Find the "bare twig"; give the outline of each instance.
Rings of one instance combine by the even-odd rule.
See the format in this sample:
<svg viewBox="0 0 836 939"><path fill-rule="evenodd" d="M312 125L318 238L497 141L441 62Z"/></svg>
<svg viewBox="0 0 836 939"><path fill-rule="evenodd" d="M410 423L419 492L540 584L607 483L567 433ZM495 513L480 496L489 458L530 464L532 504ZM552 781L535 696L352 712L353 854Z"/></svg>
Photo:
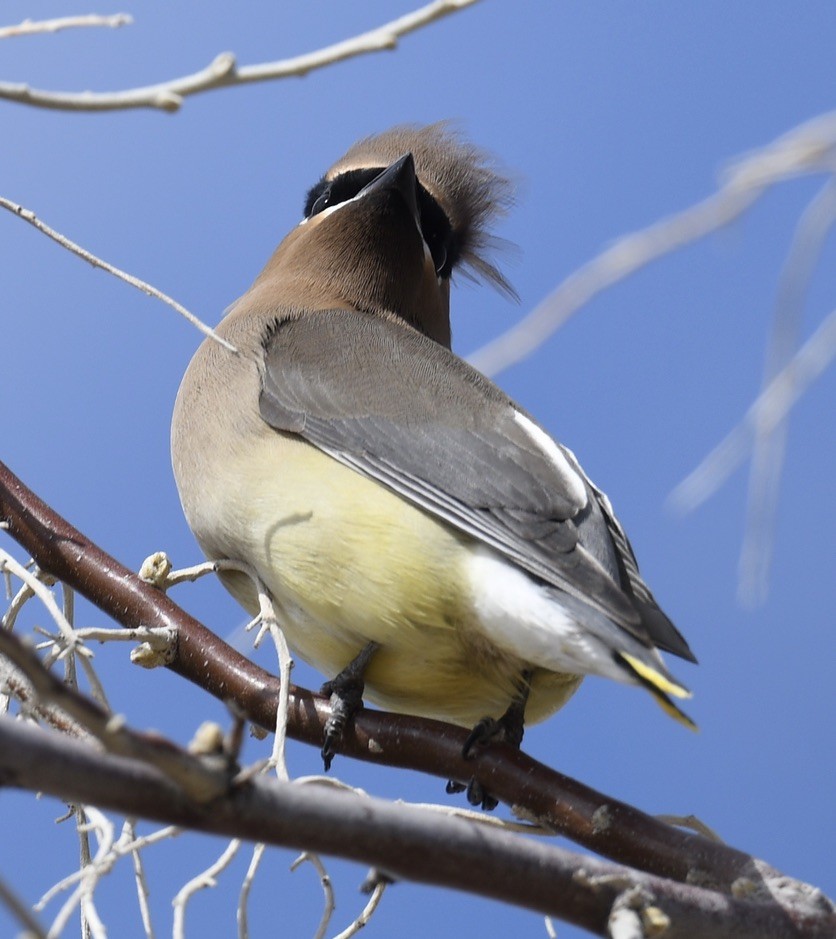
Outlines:
<svg viewBox="0 0 836 939"><path fill-rule="evenodd" d="M253 848L252 857L240 889L237 911L238 939L249 939L248 908L249 895L258 869L266 849L266 845L258 842Z"/></svg>
<svg viewBox="0 0 836 939"><path fill-rule="evenodd" d="M97 268L104 270L146 294L159 300L171 307L205 335L213 339L232 352L238 353L234 346L216 334L212 329L179 303L150 284L119 269L94 255L38 219L34 212L19 205L4 197L0 197L0 206L27 222L60 245Z"/></svg>
<svg viewBox="0 0 836 939"><path fill-rule="evenodd" d="M836 356L836 310L833 310L798 351L787 366L774 378L748 409L743 419L672 492L670 499L672 506L681 511L690 510L708 498L740 463L745 459L757 434L765 434L782 421L812 382L822 374Z"/></svg>
<svg viewBox="0 0 836 939"><path fill-rule="evenodd" d="M95 855L86 865L82 866L82 876L80 884L80 907L82 915L82 921L92 939L107 939L106 930L98 914L94 901L94 892L103 875L113 867L112 850L115 839L114 825L98 809L87 805L84 810L88 820L85 827L96 832L98 847Z"/></svg>
<svg viewBox="0 0 836 939"><path fill-rule="evenodd" d="M75 805L72 809L76 822L76 827L79 839L79 865L82 875L91 863L91 858L89 837L90 827L88 823L88 819L83 806ZM82 934L82 939L91 939L91 926L86 915L83 903L80 910Z"/></svg>
<svg viewBox="0 0 836 939"><path fill-rule="evenodd" d="M319 855L306 851L297 858L291 865L290 870L295 871L304 862L310 863L317 871L323 892L323 912L313 939L324 939L329 924L336 906L332 881Z"/></svg>
<svg viewBox="0 0 836 939"><path fill-rule="evenodd" d="M0 39L56 32L71 28L81 28L100 27L115 28L133 24L133 17L124 13L109 15L92 14L71 16L39 21L27 19L14 26L0 27Z"/></svg>
<svg viewBox="0 0 836 939"><path fill-rule="evenodd" d="M241 847L241 841L237 839L232 839L218 858L206 869L186 883L175 896L172 902L174 909L174 916L173 935L174 939L185 939L185 911L188 901L200 890L215 887L217 883L216 879L218 875L227 869Z"/></svg>
<svg viewBox="0 0 836 939"><path fill-rule="evenodd" d="M334 937L334 939L350 939L366 926L379 905L389 881L379 878L371 891L371 894L364 908L353 922L347 927Z"/></svg>
<svg viewBox="0 0 836 939"><path fill-rule="evenodd" d="M779 282L770 339L767 350L763 382L763 390L790 361L797 348L807 289L827 237L836 221L836 178L831 177L808 205L798 222ZM789 413L783 419L759 429L755 436L750 469L744 539L740 557L738 595L744 605L755 606L764 600L767 592L779 491L788 434Z"/></svg>
<svg viewBox="0 0 836 939"><path fill-rule="evenodd" d="M47 939L47 934L23 901L8 886L0 877L0 904L8 910L12 915L26 930L27 939Z"/></svg>
<svg viewBox="0 0 836 939"><path fill-rule="evenodd" d="M0 83L0 98L46 108L75 111L108 111L135 108L155 108L170 112L178 111L187 96L221 88L304 75L313 71L357 56L394 49L402 37L474 3L479 0L435 0L421 8L360 35L296 57L274 62L238 67L233 53L222 53L207 67L193 74L149 86L111 93L70 93L35 90L24 84Z"/></svg>
<svg viewBox="0 0 836 939"><path fill-rule="evenodd" d="M60 680L44 667L36 655L31 651L13 634L0 630L0 653L11 661L26 677L41 702L59 707L96 737L110 752L145 761L157 766L179 784L192 798L210 800L226 789L229 784L226 769L210 766L158 737L139 733L129 730L120 719L111 715L97 704Z"/></svg>
<svg viewBox="0 0 836 939"><path fill-rule="evenodd" d="M140 851L161 841L176 837L183 831L175 826L168 826L146 835L137 837L131 830L124 829L120 839L112 845L110 853L113 861L127 854ZM60 893L78 883L84 875L84 870L77 870L49 888L34 906L35 911L41 911Z"/></svg>
<svg viewBox="0 0 836 939"><path fill-rule="evenodd" d="M509 330L472 353L467 359L480 371L494 376L527 357L594 296L653 261L726 225L743 214L774 184L801 174L831 172L836 144L836 112L831 112L804 123L731 167L717 192L692 207L624 237L573 273L530 313Z"/></svg>
<svg viewBox="0 0 836 939"><path fill-rule="evenodd" d="M137 839L135 829L135 821L131 819L126 819L120 840L125 839L134 846L129 849L133 862L135 880L142 924L146 939L155 939L150 910L149 899L149 890L143 864L141 852L136 845Z"/></svg>

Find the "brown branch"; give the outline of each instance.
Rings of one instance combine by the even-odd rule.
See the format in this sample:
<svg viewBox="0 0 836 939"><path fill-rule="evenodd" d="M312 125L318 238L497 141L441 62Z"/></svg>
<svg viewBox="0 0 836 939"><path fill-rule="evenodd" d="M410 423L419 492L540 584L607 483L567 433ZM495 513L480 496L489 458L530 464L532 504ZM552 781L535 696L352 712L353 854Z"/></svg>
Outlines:
<svg viewBox="0 0 836 939"><path fill-rule="evenodd" d="M557 846L416 807L399 805L317 785L256 779L205 806L190 802L179 788L152 766L98 752L76 741L4 718L0 720L0 783L35 789L52 795L207 832L336 855L370 865L392 877L453 888L554 915L606 937L610 912L618 903L668 920L665 939L827 939L836 925L836 916L823 903L793 917L778 906L726 896L700 887L675 883L588 857L581 857Z"/></svg>
<svg viewBox="0 0 836 939"><path fill-rule="evenodd" d="M465 781L472 776L510 806L597 853L634 868L683 883L697 883L730 893L745 884L766 894L789 880L743 852L663 823L626 804L610 798L535 761L526 754L504 746L489 747L472 762L463 761L461 751L467 733L460 728L429 720L365 709L347 729L342 742L342 753L359 759ZM123 626L169 627L178 630L177 653L168 667L221 700L233 699L250 720L271 731L275 728L278 680L234 650L161 593L97 547L33 493L0 462L0 521L41 567L77 590ZM326 698L291 685L288 732L293 738L320 747L329 710Z"/></svg>

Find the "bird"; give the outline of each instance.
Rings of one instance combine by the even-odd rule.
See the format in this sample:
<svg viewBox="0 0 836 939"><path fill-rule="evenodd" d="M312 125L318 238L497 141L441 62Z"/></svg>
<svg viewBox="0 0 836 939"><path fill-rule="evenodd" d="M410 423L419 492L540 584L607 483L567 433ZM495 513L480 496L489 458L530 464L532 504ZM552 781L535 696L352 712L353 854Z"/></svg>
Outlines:
<svg viewBox="0 0 836 939"><path fill-rule="evenodd" d="M172 466L186 519L206 557L245 562L270 592L290 649L324 675L332 709L321 751L327 770L346 724L366 699L395 712L444 720L470 729L464 756L497 738L519 747L525 725L543 720L563 706L588 674L644 687L672 717L694 726L674 701L691 695L668 670L660 651L697 662L687 642L654 599L608 498L587 476L572 451L557 441L525 409L451 350L450 291L453 276L483 279L509 294L514 291L491 258L497 243L489 228L512 205L512 184L497 162L445 121L428 125L401 125L356 142L308 192L301 221L281 242L250 288L228 309L216 332L232 349L207 337L189 363L176 397L171 430ZM252 614L259 609L253 578L229 569L219 575L227 589ZM497 800L472 779L466 788L471 803L492 809Z"/></svg>

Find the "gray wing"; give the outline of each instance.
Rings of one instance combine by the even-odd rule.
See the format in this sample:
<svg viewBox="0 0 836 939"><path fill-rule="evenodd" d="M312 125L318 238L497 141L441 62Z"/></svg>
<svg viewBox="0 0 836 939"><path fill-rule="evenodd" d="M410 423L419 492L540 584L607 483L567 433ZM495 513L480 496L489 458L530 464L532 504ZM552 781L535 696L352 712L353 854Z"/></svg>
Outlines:
<svg viewBox="0 0 836 939"><path fill-rule="evenodd" d="M493 548L543 581L570 594L597 609L641 640L690 657L690 650L661 611L657 614L669 628L656 626L642 612L643 605L659 610L639 576L631 550L605 498L590 484L570 452L532 433L530 419L498 388L447 349L409 328L376 316L334 310L278 318L265 338L265 369L260 405L262 418L277 430L297 434L324 452ZM631 582L646 592L638 595Z"/></svg>

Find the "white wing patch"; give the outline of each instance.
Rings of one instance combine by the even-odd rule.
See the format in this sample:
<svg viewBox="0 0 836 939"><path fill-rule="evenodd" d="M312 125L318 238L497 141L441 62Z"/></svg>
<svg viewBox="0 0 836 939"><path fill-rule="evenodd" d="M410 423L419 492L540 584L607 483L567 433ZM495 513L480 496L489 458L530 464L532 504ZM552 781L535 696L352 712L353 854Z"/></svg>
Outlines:
<svg viewBox="0 0 836 939"><path fill-rule="evenodd" d="M588 500L586 487L583 479L571 465L560 448L551 437L521 412L514 410L514 420L526 433L529 437L547 457L557 470L564 482L567 494L577 506L579 511L586 507Z"/></svg>
<svg viewBox="0 0 836 939"><path fill-rule="evenodd" d="M538 667L569 674L596 674L622 681L629 680L622 669L615 664L608 646L574 618L569 609L563 606L554 592L535 582L523 571L487 546L474 546L465 562L471 595L471 606L480 632L500 649Z"/></svg>

